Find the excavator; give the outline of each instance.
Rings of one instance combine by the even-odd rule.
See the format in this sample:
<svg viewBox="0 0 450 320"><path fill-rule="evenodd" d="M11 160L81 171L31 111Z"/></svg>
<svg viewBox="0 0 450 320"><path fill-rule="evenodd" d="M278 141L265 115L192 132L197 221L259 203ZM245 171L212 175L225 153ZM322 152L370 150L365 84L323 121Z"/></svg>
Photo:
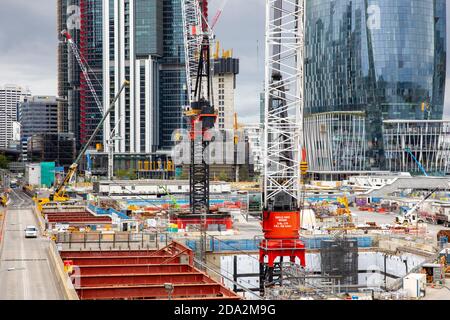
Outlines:
<svg viewBox="0 0 450 320"><path fill-rule="evenodd" d="M129 81L125 80L115 97L112 100L107 110L103 113L103 117L86 143L79 153L76 159L69 168L68 172L62 181L50 195L48 198L36 198L37 205L40 212L43 206L51 202L66 202L70 200L70 198L66 193L66 188L74 176L80 163L89 147L96 136L99 132L107 118L114 109L115 105L121 94L124 91L125 87L129 85ZM68 43L82 70L89 85L90 90L94 96L99 109L102 110L102 106L98 99L95 91L89 78L87 69L81 59L81 57L77 47L69 33L65 30L61 33Z"/></svg>
<svg viewBox="0 0 450 320"><path fill-rule="evenodd" d="M344 196L345 197L339 197L338 196L337 201L342 207L337 208L336 213L339 216L347 216L347 219L349 223L352 223L353 221L351 211L349 207L349 205L348 198Z"/></svg>

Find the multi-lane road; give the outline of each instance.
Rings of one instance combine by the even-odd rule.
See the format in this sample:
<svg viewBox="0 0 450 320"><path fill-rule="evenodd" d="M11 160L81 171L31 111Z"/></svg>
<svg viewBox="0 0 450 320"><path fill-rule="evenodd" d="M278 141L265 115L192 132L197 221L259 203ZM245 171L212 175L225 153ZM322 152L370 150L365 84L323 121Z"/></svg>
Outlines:
<svg viewBox="0 0 450 320"><path fill-rule="evenodd" d="M13 190L11 194L11 202L7 210L5 225L3 242L0 254L0 300L48 300L63 299L63 295L60 291L49 263L47 252L49 241L41 235L36 239L31 238L27 239L24 236L24 229L29 225L38 226L36 218L32 210L33 201L23 193L17 190Z"/></svg>

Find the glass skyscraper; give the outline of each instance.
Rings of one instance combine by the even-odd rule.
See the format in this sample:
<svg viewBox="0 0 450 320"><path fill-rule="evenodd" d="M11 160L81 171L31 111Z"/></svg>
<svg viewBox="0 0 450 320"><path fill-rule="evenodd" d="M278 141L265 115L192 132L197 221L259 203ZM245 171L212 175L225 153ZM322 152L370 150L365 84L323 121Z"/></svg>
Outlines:
<svg viewBox="0 0 450 320"><path fill-rule="evenodd" d="M160 137L159 145L161 149L169 150L173 146L172 135L175 130L185 127L184 117L182 113L183 107L187 105L187 97L184 42L183 31L182 9L181 0L163 0L163 56L160 61L161 65L160 74L160 118L161 122L159 138Z"/></svg>
<svg viewBox="0 0 450 320"><path fill-rule="evenodd" d="M431 120L442 119L444 102L446 59L446 4L444 0L306 0L305 71L305 120L311 125L327 125L317 121L320 115L333 113L337 117L329 117L329 127L335 127L335 121L340 118L340 113L363 112L365 120L366 151L364 165L352 170L385 170L385 158L382 132L383 120L399 119L416 120ZM336 171L343 170L339 165L339 154L332 152L343 146L338 135L323 137L319 134L316 140L310 139L308 148L319 157L332 157L330 166L316 169L318 171ZM310 161L314 169L314 157L310 157ZM362 131L350 129L347 133ZM328 145L321 143L328 138Z"/></svg>
<svg viewBox="0 0 450 320"><path fill-rule="evenodd" d="M102 11L103 0L80 0L80 39L79 44L81 57L89 64L89 76L97 96L101 102L103 91L103 27L103 9ZM89 139L103 116L97 105L93 94L90 90L87 81L82 73L80 76L80 116L79 129L80 133L79 140L80 145L84 145ZM92 143L94 144L103 142L102 133L100 132ZM104 104L103 109L108 107Z"/></svg>

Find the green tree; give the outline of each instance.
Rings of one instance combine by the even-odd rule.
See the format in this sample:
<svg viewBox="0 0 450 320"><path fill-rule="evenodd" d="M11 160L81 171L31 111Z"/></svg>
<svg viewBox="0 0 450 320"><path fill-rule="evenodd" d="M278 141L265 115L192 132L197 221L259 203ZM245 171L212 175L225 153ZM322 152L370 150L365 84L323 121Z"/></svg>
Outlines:
<svg viewBox="0 0 450 320"><path fill-rule="evenodd" d="M132 180L137 180L138 176L137 178L137 172L135 170L131 169L130 169L127 174L129 179Z"/></svg>
<svg viewBox="0 0 450 320"><path fill-rule="evenodd" d="M8 169L9 162L10 162L6 156L4 155L0 155L0 168L3 169Z"/></svg>
<svg viewBox="0 0 450 320"><path fill-rule="evenodd" d="M218 180L221 181L229 182L227 181L229 181L229 177L228 176L225 172L226 171L221 171L218 176Z"/></svg>
<svg viewBox="0 0 450 320"><path fill-rule="evenodd" d="M250 181L249 176L249 171L247 166L241 166L240 170L239 171L239 181L244 182L248 182Z"/></svg>
<svg viewBox="0 0 450 320"><path fill-rule="evenodd" d="M116 170L115 175L118 179L125 179L127 177L128 171L123 169L118 169L120 170Z"/></svg>
<svg viewBox="0 0 450 320"><path fill-rule="evenodd" d="M131 169L128 170L124 169L120 169L115 171L115 177L119 179L126 180L137 180L137 174L135 170Z"/></svg>
<svg viewBox="0 0 450 320"><path fill-rule="evenodd" d="M189 179L189 175L187 171L185 170L183 170L183 171L179 177L177 177L177 179L182 180L187 180Z"/></svg>

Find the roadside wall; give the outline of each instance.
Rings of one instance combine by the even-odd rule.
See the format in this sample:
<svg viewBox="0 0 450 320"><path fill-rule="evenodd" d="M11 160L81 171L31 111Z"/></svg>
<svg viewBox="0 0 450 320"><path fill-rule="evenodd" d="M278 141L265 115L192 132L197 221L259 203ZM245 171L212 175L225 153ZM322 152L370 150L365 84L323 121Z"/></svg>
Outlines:
<svg viewBox="0 0 450 320"><path fill-rule="evenodd" d="M50 243L47 252L51 268L54 270L57 282L66 300L79 300L78 296L70 278L64 270L64 265L62 260L59 254L56 246L54 242L50 240Z"/></svg>
<svg viewBox="0 0 450 320"><path fill-rule="evenodd" d="M6 223L6 217L7 209L5 208L0 208L0 257L3 249L3 243L4 231Z"/></svg>
<svg viewBox="0 0 450 320"><path fill-rule="evenodd" d="M56 244L52 240L48 240L49 245L47 249L48 260L51 268L54 272L57 283L60 289L64 296L65 300L79 300L78 296L69 276L64 270L64 265L62 260L57 249ZM45 224L44 220L35 204L32 209L42 235L46 236Z"/></svg>

